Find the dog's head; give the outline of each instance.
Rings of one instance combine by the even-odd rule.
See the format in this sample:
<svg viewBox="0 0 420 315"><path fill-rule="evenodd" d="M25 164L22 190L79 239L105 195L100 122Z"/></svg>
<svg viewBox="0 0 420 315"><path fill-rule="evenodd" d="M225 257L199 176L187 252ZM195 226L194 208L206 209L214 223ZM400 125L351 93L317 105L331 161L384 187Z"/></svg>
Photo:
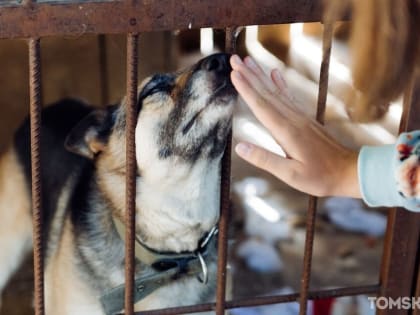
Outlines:
<svg viewBox="0 0 420 315"><path fill-rule="evenodd" d="M157 212L166 207L157 200L163 199L166 193L174 196L178 195L207 202L201 196L210 192L204 192L203 185L208 185L207 190L216 188L209 180L217 182L218 174L208 175L219 171L220 162L230 128L233 109L237 96L230 80L229 54L215 54L201 60L189 69L178 73L158 74L144 80L138 89L137 122L135 133L136 147L136 157L138 169L138 195L144 196L136 201L140 207L155 207ZM112 199L118 194L120 206L124 206L125 144L126 116L125 99L120 104L106 109L96 110L78 124L66 140L66 147L71 151L94 159L98 173ZM201 228L205 230L218 219L215 210L211 210L212 219ZM160 197L151 197L156 189L160 192ZM148 220L143 217L139 222Z"/></svg>
<svg viewBox="0 0 420 315"><path fill-rule="evenodd" d="M141 84L138 91L136 138L136 153L138 161L139 171L148 166L147 160L152 159L164 160L172 158L182 160L189 163L193 163L199 159L214 159L219 157L224 150L227 134L230 128L233 105L236 99L236 93L230 81L230 75L229 54L215 54L201 60L195 65L187 70L176 73L157 74L146 79ZM126 108L124 99L121 104L103 109L95 110L78 125L67 138L66 147L71 151L89 158L95 158L105 151L112 143L113 138L120 138L125 131Z"/></svg>

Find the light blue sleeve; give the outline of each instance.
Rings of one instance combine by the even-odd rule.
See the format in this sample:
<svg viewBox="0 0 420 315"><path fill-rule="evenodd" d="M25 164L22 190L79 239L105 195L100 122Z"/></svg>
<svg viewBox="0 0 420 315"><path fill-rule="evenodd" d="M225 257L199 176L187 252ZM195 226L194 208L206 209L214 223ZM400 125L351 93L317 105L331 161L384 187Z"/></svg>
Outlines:
<svg viewBox="0 0 420 315"><path fill-rule="evenodd" d="M413 131L415 132L401 134L395 145L375 146L363 146L359 154L358 163L358 172L360 187L363 199L370 206L375 207L379 206L392 207L396 206L403 207L416 212L420 212L420 131Z"/></svg>

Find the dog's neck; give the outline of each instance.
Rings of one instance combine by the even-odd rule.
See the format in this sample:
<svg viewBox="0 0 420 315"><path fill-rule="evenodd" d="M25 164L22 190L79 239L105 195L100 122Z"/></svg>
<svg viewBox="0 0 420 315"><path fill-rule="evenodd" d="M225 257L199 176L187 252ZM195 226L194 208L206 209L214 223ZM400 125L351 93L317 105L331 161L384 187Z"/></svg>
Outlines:
<svg viewBox="0 0 420 315"><path fill-rule="evenodd" d="M158 161L153 169L141 171L141 177L137 177L136 218L136 231L141 240L151 248L162 251L170 251L174 252L191 251L196 249L200 239L217 223L219 217L220 169L220 160L209 161L205 160L195 162L193 166L170 160ZM108 173L103 176L99 175L99 185L106 193L116 210L115 214L121 217L124 212L125 199L125 177L117 173Z"/></svg>

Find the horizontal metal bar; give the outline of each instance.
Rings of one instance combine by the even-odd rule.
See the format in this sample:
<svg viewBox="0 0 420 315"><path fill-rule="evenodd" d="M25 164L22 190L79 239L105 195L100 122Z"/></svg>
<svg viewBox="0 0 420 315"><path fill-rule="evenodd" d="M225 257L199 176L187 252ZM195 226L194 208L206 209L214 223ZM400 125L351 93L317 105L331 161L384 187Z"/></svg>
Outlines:
<svg viewBox="0 0 420 315"><path fill-rule="evenodd" d="M40 37L58 35L106 34L119 33L136 33L148 31L167 30L208 27L223 27L259 24L260 25L267 24L320 21L322 13L322 0L293 0L242 0L239 5L236 0L205 0L201 1L191 0L139 0L121 2L121 1L70 3L31 3L30 5L0 6L0 38L28 38L34 36Z"/></svg>
<svg viewBox="0 0 420 315"><path fill-rule="evenodd" d="M350 296L366 294L376 295L379 291L381 285L378 284L374 285L369 285L363 286L332 289L324 290L310 291L308 296L310 300L335 297ZM225 307L226 309L230 309L242 307L260 306L265 305L293 302L298 301L300 294L298 293L292 293L292 294L273 296L269 296L250 298L235 300L226 302ZM170 308L155 310L138 312L134 315L161 315L184 314L198 312L211 311L215 310L216 304L214 303L208 303L196 305Z"/></svg>

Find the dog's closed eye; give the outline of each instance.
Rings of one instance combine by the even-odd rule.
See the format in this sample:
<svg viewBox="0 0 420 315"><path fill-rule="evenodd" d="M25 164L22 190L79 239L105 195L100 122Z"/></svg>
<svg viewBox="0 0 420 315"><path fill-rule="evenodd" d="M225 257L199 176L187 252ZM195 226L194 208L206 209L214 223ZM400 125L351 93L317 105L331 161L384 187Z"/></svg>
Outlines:
<svg viewBox="0 0 420 315"><path fill-rule="evenodd" d="M170 75L166 74L157 74L152 77L149 82L145 85L140 93L139 97L139 101L143 101L146 98L156 93L162 92L169 93L172 89L174 85L174 77Z"/></svg>

